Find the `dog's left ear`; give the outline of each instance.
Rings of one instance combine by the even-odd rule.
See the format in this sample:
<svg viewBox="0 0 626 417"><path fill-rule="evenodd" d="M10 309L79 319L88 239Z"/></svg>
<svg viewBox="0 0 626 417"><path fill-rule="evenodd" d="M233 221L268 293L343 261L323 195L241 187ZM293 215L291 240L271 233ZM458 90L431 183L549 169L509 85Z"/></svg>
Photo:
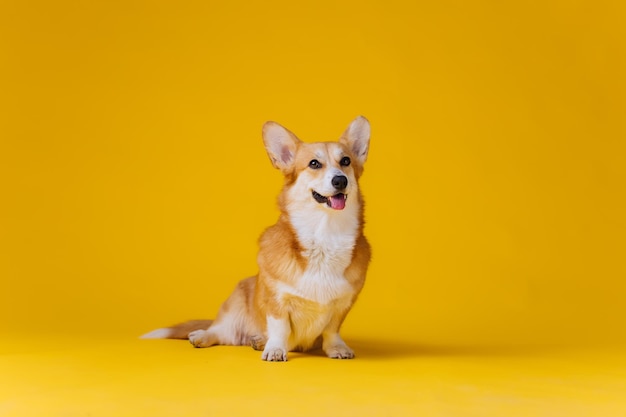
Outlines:
<svg viewBox="0 0 626 417"><path fill-rule="evenodd" d="M359 116L352 122L340 138L339 142L347 146L352 151L353 155L358 160L359 164L363 165L367 158L369 148L370 132L370 125L368 120L364 116Z"/></svg>
<svg viewBox="0 0 626 417"><path fill-rule="evenodd" d="M266 150L274 167L279 169L285 173L289 171L293 167L296 150L300 141L293 133L276 122L268 121L263 125L263 138Z"/></svg>

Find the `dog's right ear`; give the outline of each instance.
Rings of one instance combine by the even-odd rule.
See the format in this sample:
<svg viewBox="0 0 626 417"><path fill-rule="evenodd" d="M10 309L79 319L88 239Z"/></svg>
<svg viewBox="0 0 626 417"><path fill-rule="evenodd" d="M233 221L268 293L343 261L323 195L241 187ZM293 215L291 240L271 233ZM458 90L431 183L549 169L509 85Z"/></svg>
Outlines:
<svg viewBox="0 0 626 417"><path fill-rule="evenodd" d="M279 169L284 172L288 171L293 167L296 150L300 141L293 133L276 122L268 121L263 125L263 138L266 150L274 167Z"/></svg>

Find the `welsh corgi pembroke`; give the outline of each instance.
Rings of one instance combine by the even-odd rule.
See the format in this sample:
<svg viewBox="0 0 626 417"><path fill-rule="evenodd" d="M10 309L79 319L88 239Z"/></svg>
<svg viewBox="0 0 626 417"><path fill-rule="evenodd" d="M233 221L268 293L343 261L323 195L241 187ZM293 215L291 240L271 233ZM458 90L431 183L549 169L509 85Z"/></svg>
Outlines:
<svg viewBox="0 0 626 417"><path fill-rule="evenodd" d="M242 280L221 307L215 320L197 320L150 332L142 338L187 338L197 348L219 345L249 345L262 352L262 359L268 361L287 361L288 351L304 351L321 347L329 358L349 359L354 357L354 352L338 335L341 325L363 287L370 258L370 247L363 233L363 201L358 182L369 151L370 127L367 119L361 116L354 119L337 142L304 143L277 122L266 122L263 127L263 141L271 162L284 176L284 186L278 197L280 213L277 223L266 229L259 239L258 275Z"/></svg>

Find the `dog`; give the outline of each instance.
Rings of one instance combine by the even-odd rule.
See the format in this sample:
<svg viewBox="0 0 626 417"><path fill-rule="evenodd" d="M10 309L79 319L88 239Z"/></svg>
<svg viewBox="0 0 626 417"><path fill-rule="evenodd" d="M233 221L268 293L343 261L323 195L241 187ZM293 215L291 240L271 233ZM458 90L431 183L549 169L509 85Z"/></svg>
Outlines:
<svg viewBox="0 0 626 417"><path fill-rule="evenodd" d="M264 361L286 362L289 351L305 351L321 347L329 358L352 359L355 353L339 336L340 327L363 287L371 255L370 246L363 233L364 221L364 204L358 182L368 155L370 136L370 123L360 115L348 127L337 142L303 143L291 132L278 123L268 122L263 125L263 141L271 163L284 174L284 186L278 197L280 213L277 223L265 230L259 238L258 275L240 281L234 291L222 305L214 321L196 320L149 332L143 338L174 338L187 339L197 348L219 345L249 345L261 352Z"/></svg>

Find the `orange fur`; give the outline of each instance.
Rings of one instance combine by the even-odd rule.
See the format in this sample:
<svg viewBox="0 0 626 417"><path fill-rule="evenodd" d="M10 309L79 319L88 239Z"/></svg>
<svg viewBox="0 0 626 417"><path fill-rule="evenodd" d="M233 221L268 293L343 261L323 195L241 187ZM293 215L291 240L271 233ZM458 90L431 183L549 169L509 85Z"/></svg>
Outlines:
<svg viewBox="0 0 626 417"><path fill-rule="evenodd" d="M363 233L363 200L358 185L369 146L369 122L362 116L353 121L338 142L303 143L288 130L273 122L264 124L263 139L271 161L284 175L285 183L278 199L280 214L278 222L264 231L259 240L258 275L241 281L221 307L213 323L188 322L149 333L146 337L188 338L195 347L206 347L217 344L236 345L249 345L263 352L262 359L270 361L285 361L288 351L309 349L321 346L329 357L336 358L351 358L355 355L339 336L339 329L362 288L370 258L370 247Z"/></svg>

